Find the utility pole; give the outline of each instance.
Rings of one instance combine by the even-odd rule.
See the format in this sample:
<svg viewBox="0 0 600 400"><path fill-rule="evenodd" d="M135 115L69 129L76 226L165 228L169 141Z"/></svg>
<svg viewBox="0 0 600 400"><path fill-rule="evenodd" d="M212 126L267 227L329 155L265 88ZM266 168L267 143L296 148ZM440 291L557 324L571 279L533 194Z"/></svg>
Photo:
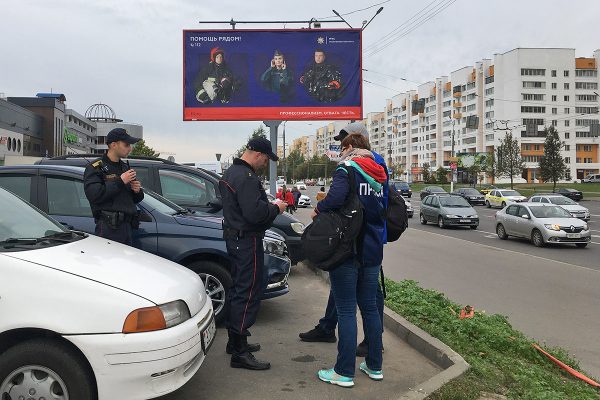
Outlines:
<svg viewBox="0 0 600 400"><path fill-rule="evenodd" d="M454 163L455 153L455 119L453 118L451 119L452 123L452 127L451 146L451 158L454 159L450 162L452 167L452 163ZM453 192L454 186L454 170L451 168L451 186L450 191Z"/></svg>

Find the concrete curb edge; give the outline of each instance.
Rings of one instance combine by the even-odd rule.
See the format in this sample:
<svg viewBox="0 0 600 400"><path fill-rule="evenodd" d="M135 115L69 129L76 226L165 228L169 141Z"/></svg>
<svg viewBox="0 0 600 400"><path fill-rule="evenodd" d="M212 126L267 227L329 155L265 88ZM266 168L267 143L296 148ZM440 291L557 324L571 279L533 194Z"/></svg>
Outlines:
<svg viewBox="0 0 600 400"><path fill-rule="evenodd" d="M395 334L428 359L442 368L441 372L414 388L398 397L399 400L420 400L425 399L431 394L449 382L465 373L471 367L460 355L438 339L435 338L405 319L395 312L387 307L384 308L384 327ZM304 265L326 282L330 283L328 273L317 268L300 262L299 265Z"/></svg>

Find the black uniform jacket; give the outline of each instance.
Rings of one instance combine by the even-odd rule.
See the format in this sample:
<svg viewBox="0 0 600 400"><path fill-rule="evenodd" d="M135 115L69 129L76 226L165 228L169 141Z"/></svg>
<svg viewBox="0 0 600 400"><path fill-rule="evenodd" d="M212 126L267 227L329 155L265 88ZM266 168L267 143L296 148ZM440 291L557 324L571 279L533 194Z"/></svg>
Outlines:
<svg viewBox="0 0 600 400"><path fill-rule="evenodd" d="M131 189L130 185L125 185L120 177L122 173L130 169L126 163L122 161L116 163L112 161L105 154L102 158L98 159L87 165L84 175L84 188L86 196L90 203L94 217L98 218L100 211L117 211L122 212L130 216L134 216L137 210L135 204L140 202L145 197L142 190L138 193L134 193Z"/></svg>
<svg viewBox="0 0 600 400"><path fill-rule="evenodd" d="M279 213L279 207L269 202L260 180L251 166L243 160L236 158L231 166L225 172L220 182L223 205L224 225L228 228L244 232L263 232L270 227L272 223Z"/></svg>

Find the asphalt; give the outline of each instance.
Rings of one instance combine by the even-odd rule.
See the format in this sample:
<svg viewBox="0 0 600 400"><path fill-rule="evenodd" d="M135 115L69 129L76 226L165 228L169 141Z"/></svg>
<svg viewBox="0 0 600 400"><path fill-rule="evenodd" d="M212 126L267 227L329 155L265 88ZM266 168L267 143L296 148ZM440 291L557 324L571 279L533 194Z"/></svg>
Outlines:
<svg viewBox="0 0 600 400"><path fill-rule="evenodd" d="M168 400L209 399L213 400L228 399L311 399L364 399L368 398L395 399L404 393L418 389L419 385L441 372L441 368L390 332L384 333L384 379L381 383L372 381L358 370L358 363L364 359L357 359L357 372L354 389L346 389L320 382L315 373L322 368L331 368L335 362L337 351L337 344L323 343L306 343L299 340L298 333L311 329L322 315L326 304L329 289L324 281L307 268L300 264L292 269L289 294L263 302L256 325L252 329L250 340L260 342L263 348L256 356L271 362L273 368L268 371L250 371L229 368L229 356L225 355L226 331L220 328L205 362L195 376L182 389L159 399ZM361 328L358 340L362 340Z"/></svg>

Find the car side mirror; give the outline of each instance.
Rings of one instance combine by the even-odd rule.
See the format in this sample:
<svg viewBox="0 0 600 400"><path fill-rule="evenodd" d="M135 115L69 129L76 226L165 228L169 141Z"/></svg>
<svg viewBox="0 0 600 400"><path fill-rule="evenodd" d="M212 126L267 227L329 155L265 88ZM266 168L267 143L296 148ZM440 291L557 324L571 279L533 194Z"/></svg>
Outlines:
<svg viewBox="0 0 600 400"><path fill-rule="evenodd" d="M140 222L153 222L152 216L148 214L145 210L139 209L137 211L138 218Z"/></svg>
<svg viewBox="0 0 600 400"><path fill-rule="evenodd" d="M221 198L216 197L216 198L209 202L208 204L213 210L218 211L222 209L223 207L223 203Z"/></svg>
<svg viewBox="0 0 600 400"><path fill-rule="evenodd" d="M522 218L525 219L530 219L529 215L522 215Z"/></svg>

